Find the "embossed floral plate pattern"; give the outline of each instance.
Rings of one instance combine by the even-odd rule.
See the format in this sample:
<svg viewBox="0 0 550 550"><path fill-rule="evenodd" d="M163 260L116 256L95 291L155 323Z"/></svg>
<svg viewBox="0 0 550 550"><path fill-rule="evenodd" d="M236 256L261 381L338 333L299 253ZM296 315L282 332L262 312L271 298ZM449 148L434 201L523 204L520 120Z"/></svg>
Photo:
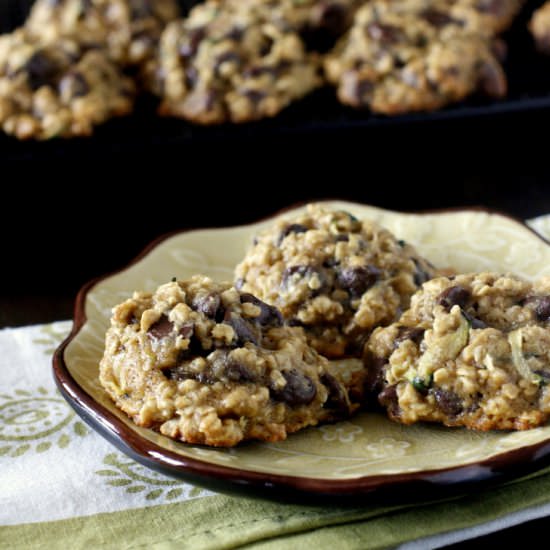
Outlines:
<svg viewBox="0 0 550 550"><path fill-rule="evenodd" d="M200 272L219 280L231 280L234 267L241 258L254 233L273 222L272 218L249 226L189 231L166 237L154 243L128 268L87 285L77 299L73 332L57 351L54 358L54 375L63 394L84 419L125 452L144 464L169 474L206 483L227 482L238 488L261 489L267 495L287 491L311 494L360 495L373 491L427 482L433 485L453 485L489 479L539 466L550 459L550 426L522 432L497 432L485 433L427 425L400 426L375 413L364 413L344 422L307 429L279 443L248 443L232 449L217 449L180 443L135 425L113 405L98 382L98 366L112 306L131 296L133 289L151 290L175 277L183 279ZM331 201L328 206L346 210L359 217L368 217L387 227L399 238L407 240L436 265L452 267L462 272L489 270L517 273L528 278L550 275L550 246L526 226L508 217L480 210L454 211L429 214L403 214L354 203ZM297 209L277 215L290 217Z"/></svg>

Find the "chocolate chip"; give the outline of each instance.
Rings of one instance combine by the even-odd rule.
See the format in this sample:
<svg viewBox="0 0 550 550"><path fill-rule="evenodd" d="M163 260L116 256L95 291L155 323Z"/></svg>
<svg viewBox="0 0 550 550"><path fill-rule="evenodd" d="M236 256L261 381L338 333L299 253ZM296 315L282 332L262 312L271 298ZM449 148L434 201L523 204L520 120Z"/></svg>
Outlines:
<svg viewBox="0 0 550 550"><path fill-rule="evenodd" d="M446 311L450 311L454 305L458 305L462 308L464 308L467 302L470 297L470 294L468 290L461 286L457 285L458 286L453 286L446 289L439 294L436 300L436 303L444 307Z"/></svg>
<svg viewBox="0 0 550 550"><path fill-rule="evenodd" d="M183 326L179 329L178 333L181 337L185 339L189 339L193 336L194 330L194 324L192 323L186 323L182 325Z"/></svg>
<svg viewBox="0 0 550 550"><path fill-rule="evenodd" d="M321 28L333 36L339 36L345 31L349 21L348 12L340 3L334 2L318 2L317 13L314 14L315 23L317 27Z"/></svg>
<svg viewBox="0 0 550 550"><path fill-rule="evenodd" d="M390 416L396 418L400 417L400 409L398 400L397 389L396 385L392 385L386 387L378 396L378 400L380 404L387 409Z"/></svg>
<svg viewBox="0 0 550 550"><path fill-rule="evenodd" d="M376 22L367 25L367 31L369 35L372 39L382 43L383 44L392 44L398 42L402 36L402 32L399 28L392 25L383 24Z"/></svg>
<svg viewBox="0 0 550 550"><path fill-rule="evenodd" d="M51 85L55 83L60 71L59 65L42 51L39 50L32 55L27 61L24 68L27 72L27 77L29 85L33 91L34 91L45 85Z"/></svg>
<svg viewBox="0 0 550 550"><path fill-rule="evenodd" d="M193 377L186 368L182 365L178 365L178 366L162 370L163 374L168 378L172 380L178 381L182 381Z"/></svg>
<svg viewBox="0 0 550 550"><path fill-rule="evenodd" d="M421 342L424 336L425 329L417 327L410 327L400 326L398 329L398 334L395 340L395 347L398 348L399 344L405 341L409 340L413 341L417 346Z"/></svg>
<svg viewBox="0 0 550 550"><path fill-rule="evenodd" d="M335 241L338 242L349 242L349 235L344 233L340 234L337 234L335 237Z"/></svg>
<svg viewBox="0 0 550 550"><path fill-rule="evenodd" d="M256 377L253 374L246 366L238 362L230 361L225 368L224 372L226 377L230 380L236 382L250 382L254 381Z"/></svg>
<svg viewBox="0 0 550 550"><path fill-rule="evenodd" d="M507 85L505 77L497 64L485 60L480 66L478 70L478 86L481 91L490 97L500 98L506 95L507 89Z"/></svg>
<svg viewBox="0 0 550 550"><path fill-rule="evenodd" d="M199 295L194 298L191 303L192 308L201 313L202 313L211 319L215 319L218 312L221 306L221 300L219 294L215 293L211 293L206 295Z"/></svg>
<svg viewBox="0 0 550 550"><path fill-rule="evenodd" d="M263 326L281 326L283 323L282 315L276 307L268 305L268 304L260 300L251 294L247 293L242 293L240 299L241 303L251 303L260 308L260 315L253 319Z"/></svg>
<svg viewBox="0 0 550 550"><path fill-rule="evenodd" d="M131 17L132 20L144 18L149 17L155 15L149 0L130 0L129 4Z"/></svg>
<svg viewBox="0 0 550 550"><path fill-rule="evenodd" d="M248 342L258 345L258 339L254 331L249 323L241 317L228 311L224 314L224 322L233 328L237 340L236 345L241 346Z"/></svg>
<svg viewBox="0 0 550 550"><path fill-rule="evenodd" d="M414 282L416 286L420 286L432 278L430 274L425 270L424 270L420 261L416 258L412 258L413 262L415 265L415 272L413 278Z"/></svg>
<svg viewBox="0 0 550 550"><path fill-rule="evenodd" d="M521 303L528 306L533 309L536 317L539 322L544 322L550 320L550 296L546 295L547 296L531 296L526 299Z"/></svg>
<svg viewBox="0 0 550 550"><path fill-rule="evenodd" d="M263 57L267 55L271 52L274 41L273 39L267 36L264 36L263 39L262 45L261 45L259 53L261 57Z"/></svg>
<svg viewBox="0 0 550 550"><path fill-rule="evenodd" d="M385 358L377 356L369 352L365 357L365 364L367 371L365 386L367 393L376 395L380 393L383 388L385 377L385 368L387 364L387 360Z"/></svg>
<svg viewBox="0 0 550 550"><path fill-rule="evenodd" d="M265 92L258 90L247 89L242 92L245 97L246 97L255 105L259 104L267 95Z"/></svg>
<svg viewBox="0 0 550 550"><path fill-rule="evenodd" d="M298 234L299 233L304 233L308 231L307 227L301 224L291 224L284 228L281 232L278 238L277 243L278 247L286 237L292 233Z"/></svg>
<svg viewBox="0 0 550 550"><path fill-rule="evenodd" d="M349 406L345 390L342 386L332 375L325 373L320 378L321 383L327 388L329 394L326 401L322 407L332 409L346 416L349 412Z"/></svg>
<svg viewBox="0 0 550 550"><path fill-rule="evenodd" d="M301 278L308 278L317 272L316 269L310 266L302 265L295 265L287 268L284 270L282 278L282 285L286 286L290 278L294 278L295 275L297 275Z"/></svg>
<svg viewBox="0 0 550 550"><path fill-rule="evenodd" d="M445 13L432 8L428 8L421 13L421 16L431 25L438 28L445 26L452 23L459 24L462 26L462 22L454 19Z"/></svg>
<svg viewBox="0 0 550 550"><path fill-rule="evenodd" d="M187 59L195 56L198 50L199 45L206 35L205 29L203 27L199 27L191 30L188 34L186 42L180 46L179 52L181 57Z"/></svg>
<svg viewBox="0 0 550 550"><path fill-rule="evenodd" d="M342 269L337 275L338 282L342 288L348 291L353 298L358 298L376 283L381 273L379 269L373 266L360 266Z"/></svg>
<svg viewBox="0 0 550 550"><path fill-rule="evenodd" d="M199 79L199 74L197 70L194 66L190 65L190 66L185 67L184 73L185 77L185 84L187 88L191 89L195 88L196 85Z"/></svg>
<svg viewBox="0 0 550 550"><path fill-rule="evenodd" d="M162 315L154 324L149 327L148 331L147 331L149 335L158 340L163 338L170 334L173 330L174 326L172 322L171 322L166 315Z"/></svg>
<svg viewBox="0 0 550 550"><path fill-rule="evenodd" d="M222 65L226 63L230 63L240 65L242 61L242 59L239 54L231 51L227 51L220 55L215 61L214 70L216 74L219 74L219 70Z"/></svg>
<svg viewBox="0 0 550 550"><path fill-rule="evenodd" d="M317 391L313 381L307 376L299 372L295 369L285 370L280 372L285 379L287 384L282 388L270 388L270 393L273 399L284 402L291 406L306 405L310 403L315 398Z"/></svg>
<svg viewBox="0 0 550 550"><path fill-rule="evenodd" d="M354 95L356 100L361 101L374 89L374 85L371 81L364 79L358 80L355 86Z"/></svg>
<svg viewBox="0 0 550 550"><path fill-rule="evenodd" d="M340 263L340 261L339 261L334 258L329 258L325 260L322 265L326 268L330 268L329 269L339 265Z"/></svg>
<svg viewBox="0 0 550 550"><path fill-rule="evenodd" d="M244 33L244 32L243 28L239 27L234 27L227 33L226 38L236 42L240 41Z"/></svg>
<svg viewBox="0 0 550 550"><path fill-rule="evenodd" d="M61 96L66 100L87 95L90 90L90 88L85 78L82 74L75 71L72 71L62 78L59 84L59 91Z"/></svg>
<svg viewBox="0 0 550 550"><path fill-rule="evenodd" d="M485 322L478 318L471 315L466 311L462 309L461 313L466 320L470 326L471 328L478 329L482 329L487 328L488 325Z"/></svg>
<svg viewBox="0 0 550 550"><path fill-rule="evenodd" d="M454 392L438 388L430 390L434 396L438 406L446 415L453 416L460 414L463 410L463 403L460 397Z"/></svg>

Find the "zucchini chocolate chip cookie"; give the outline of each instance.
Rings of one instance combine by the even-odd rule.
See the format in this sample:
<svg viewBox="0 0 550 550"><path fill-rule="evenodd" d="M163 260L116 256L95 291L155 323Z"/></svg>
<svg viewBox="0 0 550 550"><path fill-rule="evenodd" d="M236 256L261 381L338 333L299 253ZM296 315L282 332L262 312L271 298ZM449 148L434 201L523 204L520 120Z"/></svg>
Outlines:
<svg viewBox="0 0 550 550"><path fill-rule="evenodd" d="M63 38L46 45L30 39L22 29L0 37L0 129L21 139L33 138L42 139L88 135L92 133L93 127L113 117L128 114L133 107L134 85L131 80L125 77L104 51L97 49L85 49L73 40Z"/></svg>
<svg viewBox="0 0 550 550"><path fill-rule="evenodd" d="M309 347L301 329L286 326L279 311L249 294L240 292L228 284L218 284L203 276L196 276L187 281L164 284L153 294L139 293L115 308L106 339L106 349L100 365L100 382L117 405L139 425L156 429L166 436L186 442L219 446L232 446L244 440L275 441L285 439L287 434L318 423L348 417L358 406L350 402L347 389L336 373L331 375L328 362Z"/></svg>
<svg viewBox="0 0 550 550"><path fill-rule="evenodd" d="M63 37L74 37L85 46L104 46L114 60L125 66L139 64L151 58L155 53L160 35L166 24L180 16L177 0L36 0L25 26L27 30L33 37L42 41L51 42Z"/></svg>
<svg viewBox="0 0 550 550"><path fill-rule="evenodd" d="M303 97L321 84L320 68L317 56L306 52L301 37L283 21L275 19L262 3L250 0L222 3L211 0L194 8L186 19L169 24L161 38L158 67L155 72L157 81L149 85L162 96L160 114L177 116L202 124L211 124L227 122L244 122L274 116L294 101Z"/></svg>
<svg viewBox="0 0 550 550"><path fill-rule="evenodd" d="M487 18L458 2L450 4L444 0L373 0L358 10L351 30L337 44L325 61L325 71L328 80L337 86L338 99L343 103L358 108L368 108L373 112L391 115L424 110L433 110L463 99L476 92L497 98L503 97L508 89L505 74L493 51L493 31Z"/></svg>
<svg viewBox="0 0 550 550"><path fill-rule="evenodd" d="M370 331L380 324L390 324L409 304L410 296L427 280L435 276L436 270L408 244L395 238L390 232L369 221L358 219L348 212L330 210L318 205L309 205L304 213L291 220L282 220L256 237L242 262L236 267L236 285L244 291L252 293L268 303L277 307L291 324L303 326L311 345L319 352L329 357L360 356L363 345Z"/></svg>
<svg viewBox="0 0 550 550"><path fill-rule="evenodd" d="M531 284L515 276L481 273L431 280L411 299L411 308L395 323L388 327L377 329L372 335L366 347L366 361L381 403L393 420L406 424L422 421L439 422L449 426L463 426L479 430L502 429L528 429L545 423L550 413L550 315L550 277Z"/></svg>

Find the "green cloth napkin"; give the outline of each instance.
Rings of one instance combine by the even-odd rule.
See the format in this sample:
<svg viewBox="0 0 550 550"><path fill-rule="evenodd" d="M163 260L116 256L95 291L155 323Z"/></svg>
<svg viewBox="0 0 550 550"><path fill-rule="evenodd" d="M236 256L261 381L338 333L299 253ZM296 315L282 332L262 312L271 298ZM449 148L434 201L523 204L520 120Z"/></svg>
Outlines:
<svg viewBox="0 0 550 550"><path fill-rule="evenodd" d="M541 470L519 480L458 495L425 502L421 494L413 504L396 500L384 505L369 497L364 497L364 504L351 506L307 506L216 494L149 470L126 457L83 423L58 393L51 377L51 353L70 330L70 322L51 324L0 331L0 548L115 548L194 548L205 549L250 548L269 550L284 548L313 548L317 550L378 549L393 547L403 544L407 547L432 548L505 527L526 520L550 514L550 469ZM533 226L541 232L550 226L547 218L534 221Z"/></svg>

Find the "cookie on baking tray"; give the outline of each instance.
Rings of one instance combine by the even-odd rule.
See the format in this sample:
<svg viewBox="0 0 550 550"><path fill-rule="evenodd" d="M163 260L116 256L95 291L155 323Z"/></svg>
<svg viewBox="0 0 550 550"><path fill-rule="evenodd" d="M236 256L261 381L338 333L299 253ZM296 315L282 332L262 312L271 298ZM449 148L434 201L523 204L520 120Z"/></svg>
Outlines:
<svg viewBox="0 0 550 550"><path fill-rule="evenodd" d="M410 296L427 280L436 274L435 268L419 255L411 245L397 239L387 230L370 221L358 219L348 212L331 210L318 205L309 205L306 211L292 219L283 219L254 238L254 242L235 271L236 285L244 291L249 292L280 309L284 317L292 324L303 326L312 346L323 355L333 358L349 355L360 356L364 342L370 331L379 325L391 323L402 310L408 307Z"/></svg>
<svg viewBox="0 0 550 550"><path fill-rule="evenodd" d="M378 399L393 420L406 424L422 421L437 422L449 426L462 426L479 430L502 429L530 429L547 421L550 411L550 277L531 283L516 276L491 273L480 273L438 278L428 281L412 299L411 306L395 324L375 330L366 347L366 362L370 372L372 388L379 394Z"/></svg>
<svg viewBox="0 0 550 550"><path fill-rule="evenodd" d="M86 46L105 46L112 58L122 65L134 65L150 59L155 53L160 35L166 24L180 16L177 0L37 0L33 7L25 24L28 33L37 39L47 42L54 41L61 37L73 37Z"/></svg>
<svg viewBox="0 0 550 550"><path fill-rule="evenodd" d="M349 399L357 385L356 374L329 370L328 362L309 347L301 329L285 326L279 311L247 293L240 292L228 284L220 284L202 276L195 276L187 281L173 282L160 286L154 294L138 293L114 309L110 328L107 333L105 352L100 364L100 382L117 405L139 425L156 429L166 436L186 442L219 446L232 446L244 440L275 441L285 439L287 434L318 423L347 417L358 406Z"/></svg>
<svg viewBox="0 0 550 550"><path fill-rule="evenodd" d="M195 7L186 19L169 24L161 38L158 65L155 75L157 81L150 86L159 92L162 98L160 113L184 118L202 124L211 124L227 122L244 122L274 116L290 104L306 95L321 84L320 68L317 56L306 51L300 36L282 21L272 17L264 4L256 0L222 3L210 0Z"/></svg>
<svg viewBox="0 0 550 550"><path fill-rule="evenodd" d="M503 97L508 89L505 74L493 51L493 32L486 20L476 12L465 8L459 2L451 4L445 0L373 0L358 10L350 32L340 40L332 52L326 57L324 65L327 79L337 86L338 99L343 103L357 108L368 107L372 112L392 115L416 111L437 109L462 100L474 93L481 93L494 98Z"/></svg>
<svg viewBox="0 0 550 550"><path fill-rule="evenodd" d="M123 75L111 59L101 49L85 49L72 39L60 39L46 45L31 39L21 29L0 37L0 127L7 133L22 139L34 138L41 139L87 135L92 133L93 127L113 117L128 114L133 107L134 83Z"/></svg>

